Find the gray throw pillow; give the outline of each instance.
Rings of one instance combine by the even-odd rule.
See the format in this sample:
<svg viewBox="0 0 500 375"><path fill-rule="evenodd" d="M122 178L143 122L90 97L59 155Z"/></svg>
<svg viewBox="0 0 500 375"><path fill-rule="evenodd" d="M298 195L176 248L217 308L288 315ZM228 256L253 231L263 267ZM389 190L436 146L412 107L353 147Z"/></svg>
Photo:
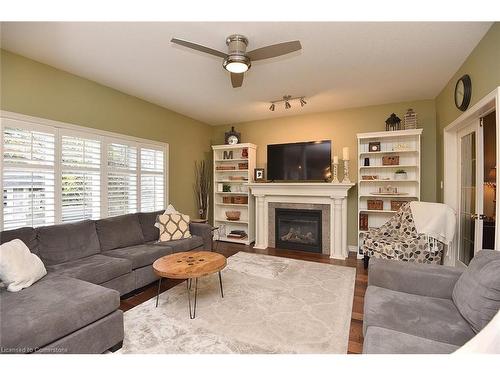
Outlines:
<svg viewBox="0 0 500 375"><path fill-rule="evenodd" d="M473 258L466 271L461 275L454 288L452 296L454 302L462 316L468 321L472 328L477 334L493 317L500 310L500 251L490 250L482 250Z"/></svg>

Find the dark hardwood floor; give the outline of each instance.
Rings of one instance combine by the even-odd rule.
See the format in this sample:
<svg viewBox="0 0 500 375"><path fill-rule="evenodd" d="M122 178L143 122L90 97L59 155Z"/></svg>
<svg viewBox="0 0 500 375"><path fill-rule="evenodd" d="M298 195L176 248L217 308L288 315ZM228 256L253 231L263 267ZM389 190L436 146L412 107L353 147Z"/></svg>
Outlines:
<svg viewBox="0 0 500 375"><path fill-rule="evenodd" d="M350 329L348 351L349 354L358 354L362 352L363 340L362 330L364 297L367 286L368 273L363 266L363 261L356 259L356 254L350 253L349 259L343 260L339 260L331 259L326 255L287 250L268 249L264 250L258 250L249 246L220 242L215 244L214 250L228 257L233 255L240 251L264 254L315 262L326 263L356 268L355 288ZM157 284L156 282L138 290L132 295L126 296L121 301L120 310L125 311L146 301L155 296L157 292ZM161 289L162 292L184 281L180 280L163 279Z"/></svg>

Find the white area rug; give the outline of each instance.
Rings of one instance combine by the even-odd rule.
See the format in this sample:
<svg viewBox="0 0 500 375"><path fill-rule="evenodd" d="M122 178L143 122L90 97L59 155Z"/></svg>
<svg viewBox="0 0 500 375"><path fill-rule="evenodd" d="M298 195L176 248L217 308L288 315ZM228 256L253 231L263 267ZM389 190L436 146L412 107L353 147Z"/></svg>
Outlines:
<svg viewBox="0 0 500 375"><path fill-rule="evenodd" d="M347 349L355 280L355 269L351 268L263 255L240 252L228 258L228 265L222 272L224 299L221 298L217 273L198 280L198 303L195 320L189 320L186 282L181 284L161 294L158 308L155 308L155 297L125 313L125 339L120 353L346 353Z"/></svg>

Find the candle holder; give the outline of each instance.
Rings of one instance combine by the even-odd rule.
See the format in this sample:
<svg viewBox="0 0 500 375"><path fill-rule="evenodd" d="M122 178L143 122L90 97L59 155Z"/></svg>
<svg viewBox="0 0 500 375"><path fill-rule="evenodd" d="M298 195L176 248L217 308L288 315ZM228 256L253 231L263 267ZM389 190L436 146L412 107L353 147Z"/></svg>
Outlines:
<svg viewBox="0 0 500 375"><path fill-rule="evenodd" d="M333 167L333 177L331 182L334 183L339 183L338 174L338 162L336 165L334 162Z"/></svg>
<svg viewBox="0 0 500 375"><path fill-rule="evenodd" d="M343 160L344 172L344 176L342 182L343 183L351 183L350 179L349 178L349 160Z"/></svg>

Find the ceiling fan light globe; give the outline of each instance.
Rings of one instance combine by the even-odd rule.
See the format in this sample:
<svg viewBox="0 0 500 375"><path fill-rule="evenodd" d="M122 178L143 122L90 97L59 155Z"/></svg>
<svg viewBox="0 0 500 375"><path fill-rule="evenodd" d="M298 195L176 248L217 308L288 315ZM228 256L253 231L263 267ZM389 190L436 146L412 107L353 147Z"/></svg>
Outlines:
<svg viewBox="0 0 500 375"><path fill-rule="evenodd" d="M232 73L243 73L247 71L248 70L248 66L244 63L240 62L229 62L225 67L225 69Z"/></svg>

